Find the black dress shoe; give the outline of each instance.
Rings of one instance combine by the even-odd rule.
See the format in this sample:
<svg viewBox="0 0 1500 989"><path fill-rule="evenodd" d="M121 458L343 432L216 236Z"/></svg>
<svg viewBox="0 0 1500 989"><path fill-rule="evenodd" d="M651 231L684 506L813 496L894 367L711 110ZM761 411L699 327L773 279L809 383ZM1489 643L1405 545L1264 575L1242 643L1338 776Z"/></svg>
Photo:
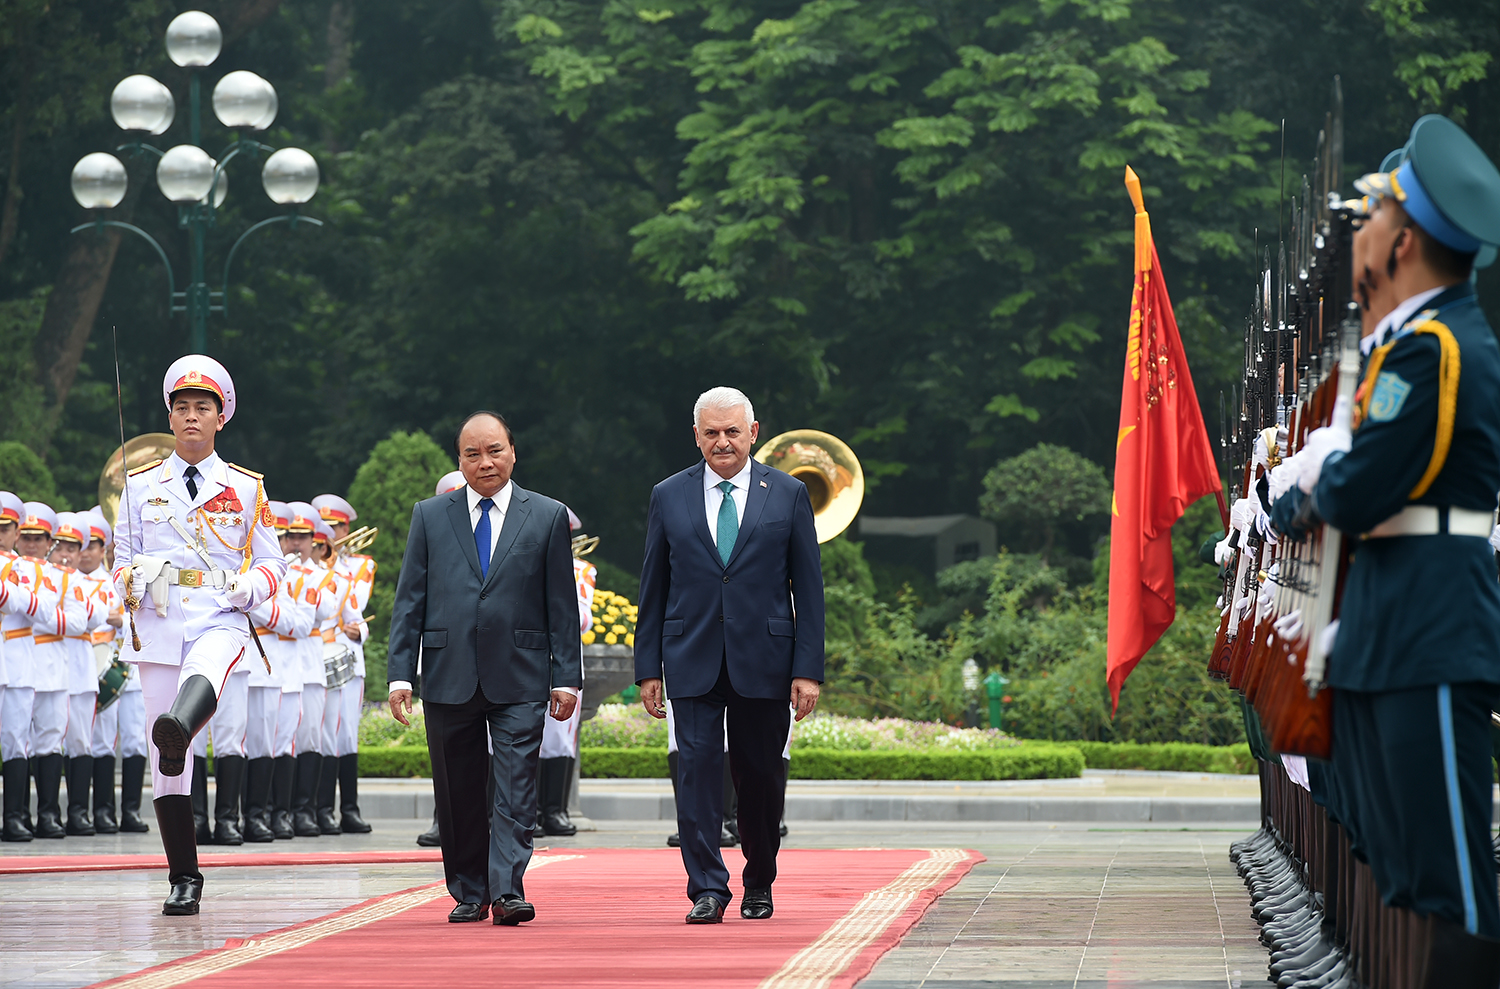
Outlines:
<svg viewBox="0 0 1500 989"><path fill-rule="evenodd" d="M668 847L678 848L681 847L681 838L680 833L675 832L668 836L666 842Z"/></svg>
<svg viewBox="0 0 1500 989"><path fill-rule="evenodd" d="M431 827L416 838L416 844L422 847L441 847L441 842L437 820L435 814L431 826Z"/></svg>
<svg viewBox="0 0 1500 989"><path fill-rule="evenodd" d="M483 921L489 914L489 909L487 905L482 903L459 903L451 911L448 918L449 922L458 923Z"/></svg>
<svg viewBox="0 0 1500 989"><path fill-rule="evenodd" d="M697 899L693 907L685 918L687 924L718 924L722 922L724 908L712 895L704 894Z"/></svg>
<svg viewBox="0 0 1500 989"><path fill-rule="evenodd" d="M740 914L743 919L752 920L767 919L771 917L774 910L770 888L758 889L752 889L746 888L741 901Z"/></svg>
<svg viewBox="0 0 1500 989"><path fill-rule="evenodd" d="M518 896L508 895L494 902L494 925L515 926L521 923L532 921L535 917L535 910L533 905Z"/></svg>
<svg viewBox="0 0 1500 989"><path fill-rule="evenodd" d="M217 845L238 846L243 845L244 839L234 822L227 819L216 820L212 843Z"/></svg>
<svg viewBox="0 0 1500 989"><path fill-rule="evenodd" d="M163 905L162 913L166 916L189 916L199 914L203 883L203 879L200 877L176 878L172 881L170 894Z"/></svg>

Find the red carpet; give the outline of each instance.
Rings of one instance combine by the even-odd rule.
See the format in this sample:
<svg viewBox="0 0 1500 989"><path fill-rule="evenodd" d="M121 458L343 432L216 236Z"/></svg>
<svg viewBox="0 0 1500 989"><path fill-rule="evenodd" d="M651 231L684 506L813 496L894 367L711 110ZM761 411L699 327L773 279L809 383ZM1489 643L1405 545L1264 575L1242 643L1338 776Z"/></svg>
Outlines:
<svg viewBox="0 0 1500 989"><path fill-rule="evenodd" d="M278 853L274 852L200 853L200 866L205 869L221 867L370 864L441 862L440 849L415 849L410 851L329 852ZM0 875L70 872L149 870L165 869L167 865L164 854L151 855L76 855L0 857Z"/></svg>
<svg viewBox="0 0 1500 989"><path fill-rule="evenodd" d="M695 987L704 985L775 989L845 989L868 973L881 955L896 945L937 897L957 883L983 856L961 850L785 850L780 854L775 916L769 921L741 921L734 903L721 926L687 926L682 920L689 907L680 857L674 850L607 850L537 855L527 880L527 897L537 906L538 920L516 928L445 922L453 903L439 883L381 897L331 915L101 984L116 989L158 989L187 984L197 989L244 989L411 984L450 987ZM736 875L744 862L737 852L726 852L726 863ZM204 909L232 910L232 900L210 898Z"/></svg>

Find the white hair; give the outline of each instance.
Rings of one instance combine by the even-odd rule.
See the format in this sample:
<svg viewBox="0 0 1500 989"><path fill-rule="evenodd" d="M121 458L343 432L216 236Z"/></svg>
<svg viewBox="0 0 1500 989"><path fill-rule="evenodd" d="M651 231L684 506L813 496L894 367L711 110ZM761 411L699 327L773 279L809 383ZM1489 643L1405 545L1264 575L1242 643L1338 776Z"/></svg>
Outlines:
<svg viewBox="0 0 1500 989"><path fill-rule="evenodd" d="M702 413L706 410L724 411L740 408L744 409L746 427L755 422L754 408L750 400L743 392L731 387L719 386L710 389L701 394L696 401L693 410L694 427L700 426Z"/></svg>

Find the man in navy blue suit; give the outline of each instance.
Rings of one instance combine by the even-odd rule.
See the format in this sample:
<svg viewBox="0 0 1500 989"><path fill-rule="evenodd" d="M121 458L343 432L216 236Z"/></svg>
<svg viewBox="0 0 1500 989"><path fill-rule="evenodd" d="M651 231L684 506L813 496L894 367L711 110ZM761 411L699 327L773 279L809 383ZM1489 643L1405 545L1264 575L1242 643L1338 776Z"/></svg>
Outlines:
<svg viewBox="0 0 1500 989"><path fill-rule="evenodd" d="M677 814L691 909L687 924L719 923L732 897L719 845L723 798L722 780L726 718L731 775L739 796L738 820L744 857L742 918L770 919L785 788L782 753L793 708L798 721L813 711L824 675L824 601L819 548L809 495L802 481L749 459L759 428L750 400L735 388L717 387L702 394L694 406L694 436L705 460L661 482L652 490L636 631L635 670L643 704L652 717L665 718L665 695L671 696L679 755Z"/></svg>

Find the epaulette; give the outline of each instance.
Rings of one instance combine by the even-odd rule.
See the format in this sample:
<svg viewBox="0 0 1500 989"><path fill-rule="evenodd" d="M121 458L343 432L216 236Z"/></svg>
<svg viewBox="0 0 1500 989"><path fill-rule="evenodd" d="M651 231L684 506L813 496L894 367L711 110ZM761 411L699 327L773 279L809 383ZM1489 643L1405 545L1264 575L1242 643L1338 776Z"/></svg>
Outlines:
<svg viewBox="0 0 1500 989"><path fill-rule="evenodd" d="M150 470L164 462L161 458L130 470L128 474L130 477Z"/></svg>
<svg viewBox="0 0 1500 989"><path fill-rule="evenodd" d="M264 475L253 471L233 463L229 463L226 465L240 472L257 480L263 480Z"/></svg>

